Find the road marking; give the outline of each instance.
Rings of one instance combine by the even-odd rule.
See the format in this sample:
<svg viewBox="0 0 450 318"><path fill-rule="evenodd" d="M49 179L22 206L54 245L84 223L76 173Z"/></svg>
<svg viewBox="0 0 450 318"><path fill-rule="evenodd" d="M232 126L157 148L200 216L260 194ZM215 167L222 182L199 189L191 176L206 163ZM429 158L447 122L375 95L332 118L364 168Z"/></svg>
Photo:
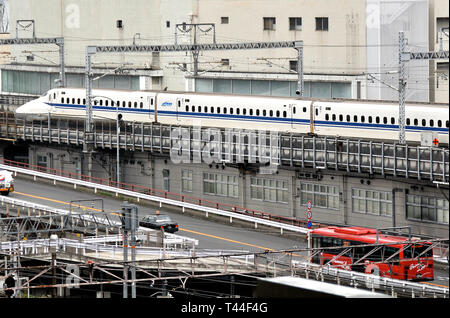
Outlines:
<svg viewBox="0 0 450 318"><path fill-rule="evenodd" d="M23 193L15 191L14 193L21 195L30 197L34 198L48 201L62 204L69 205L70 205L70 203L53 199L39 196ZM100 209L95 208L82 205L78 204L71 204L75 207L79 207L95 211L102 212L102 210ZM120 215L118 213L114 212L109 212L109 214L118 215Z"/></svg>
<svg viewBox="0 0 450 318"><path fill-rule="evenodd" d="M264 247L252 244L234 240L218 236L210 234L199 232L182 228L179 229L182 231L183 231L195 234L209 237L213 238L230 242L247 246L254 247L265 250L273 251L277 251L276 250L269 248Z"/></svg>

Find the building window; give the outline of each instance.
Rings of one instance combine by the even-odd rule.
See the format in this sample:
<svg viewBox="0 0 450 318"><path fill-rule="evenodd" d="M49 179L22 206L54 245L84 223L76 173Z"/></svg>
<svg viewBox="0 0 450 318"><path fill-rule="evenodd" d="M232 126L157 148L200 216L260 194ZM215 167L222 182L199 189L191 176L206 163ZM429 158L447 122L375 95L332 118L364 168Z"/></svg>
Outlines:
<svg viewBox="0 0 450 318"><path fill-rule="evenodd" d="M238 177L236 176L225 175L212 173L203 173L203 190L204 194L216 195L221 196L233 197L237 198L239 195Z"/></svg>
<svg viewBox="0 0 450 318"><path fill-rule="evenodd" d="M296 60L290 60L289 63L289 68L292 72L293 71L297 72L298 70L297 71L298 65L298 61Z"/></svg>
<svg viewBox="0 0 450 318"><path fill-rule="evenodd" d="M314 184L308 183L302 183L300 188L301 204L305 206L309 200L315 207L334 209L337 210L339 209L339 195L337 186L325 185Z"/></svg>
<svg viewBox="0 0 450 318"><path fill-rule="evenodd" d="M170 28L170 21L166 21L166 27L169 28Z"/></svg>
<svg viewBox="0 0 450 318"><path fill-rule="evenodd" d="M221 24L228 24L229 22L229 17L221 17Z"/></svg>
<svg viewBox="0 0 450 318"><path fill-rule="evenodd" d="M271 202L288 203L288 181L270 179L256 178L251 178L251 183L250 187L252 199L266 201Z"/></svg>
<svg viewBox="0 0 450 318"><path fill-rule="evenodd" d="M43 167L47 167L47 156L37 155L37 165Z"/></svg>
<svg viewBox="0 0 450 318"><path fill-rule="evenodd" d="M315 18L316 24L316 31L328 31L328 17L317 17Z"/></svg>
<svg viewBox="0 0 450 318"><path fill-rule="evenodd" d="M301 30L302 28L302 18L300 17L290 17L289 20L289 30Z"/></svg>
<svg viewBox="0 0 450 318"><path fill-rule="evenodd" d="M407 215L407 219L422 220L429 221L438 223L449 224L449 204L448 200L443 199L434 197L423 196L417 195L407 195L406 201Z"/></svg>
<svg viewBox="0 0 450 318"><path fill-rule="evenodd" d="M276 18L274 17L265 17L263 18L264 26L264 30L275 30L276 20Z"/></svg>
<svg viewBox="0 0 450 318"><path fill-rule="evenodd" d="M166 191L170 191L170 181L169 177L170 171L168 169L164 169L162 170L163 182L163 190Z"/></svg>
<svg viewBox="0 0 450 318"><path fill-rule="evenodd" d="M376 215L385 216L392 216L392 192L377 191L360 189L352 189L352 198L353 212L372 214Z"/></svg>
<svg viewBox="0 0 450 318"><path fill-rule="evenodd" d="M183 170L181 171L182 185L182 192L192 192L193 186L193 177L192 179L193 174L192 170Z"/></svg>

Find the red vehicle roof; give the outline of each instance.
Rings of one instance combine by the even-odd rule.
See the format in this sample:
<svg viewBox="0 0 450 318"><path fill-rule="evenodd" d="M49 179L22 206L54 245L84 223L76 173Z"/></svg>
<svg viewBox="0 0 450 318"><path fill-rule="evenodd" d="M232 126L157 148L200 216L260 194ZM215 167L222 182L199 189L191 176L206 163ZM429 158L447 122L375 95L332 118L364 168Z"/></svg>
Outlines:
<svg viewBox="0 0 450 318"><path fill-rule="evenodd" d="M354 241L357 241L370 244L375 244L377 239L376 235L377 231L376 229L365 228L361 227L343 227L329 226L331 227L318 228L313 230L312 233L314 235L318 235L337 238ZM407 237L384 235L386 234L379 234L378 243L397 243L407 241L408 239Z"/></svg>

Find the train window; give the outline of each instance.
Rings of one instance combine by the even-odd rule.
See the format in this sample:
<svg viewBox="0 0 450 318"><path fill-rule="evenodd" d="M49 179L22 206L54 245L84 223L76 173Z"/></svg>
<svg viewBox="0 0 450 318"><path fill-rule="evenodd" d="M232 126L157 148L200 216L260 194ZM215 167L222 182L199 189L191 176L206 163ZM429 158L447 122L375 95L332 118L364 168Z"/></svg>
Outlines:
<svg viewBox="0 0 450 318"><path fill-rule="evenodd" d="M449 128L449 121L447 119L446 124L446 128Z"/></svg>
<svg viewBox="0 0 450 318"><path fill-rule="evenodd" d="M153 105L154 101L152 97L150 100L150 104Z"/></svg>
<svg viewBox="0 0 450 318"><path fill-rule="evenodd" d="M270 112L270 117L273 117L273 111L271 109L270 111L269 114Z"/></svg>
<svg viewBox="0 0 450 318"><path fill-rule="evenodd" d="M131 108L132 104L132 102L130 100L128 103L128 107Z"/></svg>
<svg viewBox="0 0 450 318"><path fill-rule="evenodd" d="M305 107L303 107L303 112L306 112L307 110L307 108Z"/></svg>
<svg viewBox="0 0 450 318"><path fill-rule="evenodd" d="M266 110L263 110L263 116L266 116Z"/></svg>
<svg viewBox="0 0 450 318"><path fill-rule="evenodd" d="M107 100L105 100L105 106L108 106L109 105L109 101Z"/></svg>
<svg viewBox="0 0 450 318"><path fill-rule="evenodd" d="M316 115L316 116L320 115L318 114L319 110L317 107L315 111Z"/></svg>
<svg viewBox="0 0 450 318"><path fill-rule="evenodd" d="M358 118L355 114L354 117L354 121L353 119L354 122L358 122Z"/></svg>
<svg viewBox="0 0 450 318"><path fill-rule="evenodd" d="M86 105L86 99L83 99L83 105Z"/></svg>
<svg viewBox="0 0 450 318"><path fill-rule="evenodd" d="M391 124L395 124L395 118L393 117L391 117Z"/></svg>
<svg viewBox="0 0 450 318"><path fill-rule="evenodd" d="M258 108L256 111L256 115L259 116L260 115L260 111Z"/></svg>
<svg viewBox="0 0 450 318"><path fill-rule="evenodd" d="M237 108L236 110L236 114L239 115L240 113L240 108Z"/></svg>
<svg viewBox="0 0 450 318"><path fill-rule="evenodd" d="M230 114L233 114L234 110L233 108L230 108Z"/></svg>
<svg viewBox="0 0 450 318"><path fill-rule="evenodd" d="M434 127L434 120L431 119L430 122L430 127Z"/></svg>
<svg viewBox="0 0 450 318"><path fill-rule="evenodd" d="M287 116L287 112L285 111L283 111L283 117L286 118Z"/></svg>
<svg viewBox="0 0 450 318"><path fill-rule="evenodd" d="M210 109L210 113L214 113L214 107L211 106Z"/></svg>
<svg viewBox="0 0 450 318"><path fill-rule="evenodd" d="M361 116L361 122L364 123L365 121L365 116Z"/></svg>
<svg viewBox="0 0 450 318"><path fill-rule="evenodd" d="M347 115L346 118L347 122L350 122L350 115Z"/></svg>
<svg viewBox="0 0 450 318"><path fill-rule="evenodd" d="M376 116L376 123L379 124L380 122L380 117L378 116Z"/></svg>
<svg viewBox="0 0 450 318"><path fill-rule="evenodd" d="M371 123L372 123L373 119L372 120L372 116L369 116L368 118L368 122Z"/></svg>
<svg viewBox="0 0 450 318"><path fill-rule="evenodd" d="M383 123L386 124L387 124L387 117L383 117Z"/></svg>
<svg viewBox="0 0 450 318"><path fill-rule="evenodd" d="M208 111L207 106L204 106L204 113L207 113Z"/></svg>
<svg viewBox="0 0 450 318"><path fill-rule="evenodd" d="M61 98L61 103L64 103L64 98Z"/></svg>
<svg viewBox="0 0 450 318"><path fill-rule="evenodd" d="M79 106L80 102L80 98L77 99L77 103Z"/></svg>
<svg viewBox="0 0 450 318"><path fill-rule="evenodd" d="M336 114L332 114L332 120L335 121L336 119Z"/></svg>
<svg viewBox="0 0 450 318"><path fill-rule="evenodd" d="M66 103L69 104L70 104L70 98L66 98Z"/></svg>
<svg viewBox="0 0 450 318"><path fill-rule="evenodd" d="M254 115L253 114L253 109L250 109L249 112L250 116Z"/></svg>
<svg viewBox="0 0 450 318"><path fill-rule="evenodd" d="M216 112L220 114L220 107L217 107L216 110Z"/></svg>
<svg viewBox="0 0 450 318"><path fill-rule="evenodd" d="M75 98L72 98L72 104L75 104Z"/></svg>
<svg viewBox="0 0 450 318"><path fill-rule="evenodd" d="M56 99L56 93L53 94L53 99Z"/></svg>
<svg viewBox="0 0 450 318"><path fill-rule="evenodd" d="M126 102L124 101L122 101L122 107L126 107Z"/></svg>
<svg viewBox="0 0 450 318"><path fill-rule="evenodd" d="M195 106L191 106L191 111L194 112L195 112Z"/></svg>
<svg viewBox="0 0 450 318"><path fill-rule="evenodd" d="M438 120L437 125L438 123L438 127L442 127L442 121L440 120Z"/></svg>
<svg viewBox="0 0 450 318"><path fill-rule="evenodd" d="M280 117L280 111L277 110L276 113L276 117Z"/></svg>
<svg viewBox="0 0 450 318"><path fill-rule="evenodd" d="M328 121L329 119L329 114L325 114L325 120Z"/></svg>
<svg viewBox="0 0 450 318"><path fill-rule="evenodd" d="M94 100L94 105L97 105L98 103L98 101L96 100Z"/></svg>
<svg viewBox="0 0 450 318"><path fill-rule="evenodd" d="M426 120L424 119L422 119L422 126L426 126Z"/></svg>
<svg viewBox="0 0 450 318"><path fill-rule="evenodd" d="M201 106L198 106L198 112L201 112Z"/></svg>
<svg viewBox="0 0 450 318"><path fill-rule="evenodd" d="M339 116L339 119L342 123L343 119L343 115L341 113Z"/></svg>
<svg viewBox="0 0 450 318"><path fill-rule="evenodd" d="M228 108L224 107L223 112L225 114L227 114L227 109Z"/></svg>
<svg viewBox="0 0 450 318"><path fill-rule="evenodd" d="M140 107L142 110L143 106L143 102L140 102Z"/></svg>
<svg viewBox="0 0 450 318"><path fill-rule="evenodd" d="M187 113L189 110L189 106L187 105L185 107Z"/></svg>
<svg viewBox="0 0 450 318"><path fill-rule="evenodd" d="M296 107L294 105L293 110L294 115L296 112Z"/></svg>
<svg viewBox="0 0 450 318"><path fill-rule="evenodd" d="M243 108L243 115L246 115L247 109L245 108Z"/></svg>
<svg viewBox="0 0 450 318"><path fill-rule="evenodd" d="M100 106L103 106L103 100L100 100L99 103Z"/></svg>
<svg viewBox="0 0 450 318"><path fill-rule="evenodd" d="M414 125L417 126L418 126L418 119L414 119Z"/></svg>
<svg viewBox="0 0 450 318"><path fill-rule="evenodd" d="M181 101L179 100L177 101L178 107L181 107Z"/></svg>
<svg viewBox="0 0 450 318"><path fill-rule="evenodd" d="M137 108L137 102L134 102L134 108Z"/></svg>
<svg viewBox="0 0 450 318"><path fill-rule="evenodd" d="M406 125L410 125L410 118L407 118L406 121Z"/></svg>

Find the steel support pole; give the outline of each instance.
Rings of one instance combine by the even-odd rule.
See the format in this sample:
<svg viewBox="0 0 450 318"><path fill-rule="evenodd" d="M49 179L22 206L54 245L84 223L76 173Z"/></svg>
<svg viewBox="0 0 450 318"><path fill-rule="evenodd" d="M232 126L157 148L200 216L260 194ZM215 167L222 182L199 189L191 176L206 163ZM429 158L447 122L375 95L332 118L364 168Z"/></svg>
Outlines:
<svg viewBox="0 0 450 318"><path fill-rule="evenodd" d="M296 41L295 44L295 49L297 50L298 54L297 70L298 74L297 90L296 93L297 95L302 96L304 95L304 91L303 70L303 41Z"/></svg>
<svg viewBox="0 0 450 318"><path fill-rule="evenodd" d="M64 38L57 38L56 40L56 44L57 44L59 48L60 66L60 81L59 86L61 87L65 87L66 85L65 66L64 47Z"/></svg>
<svg viewBox="0 0 450 318"><path fill-rule="evenodd" d="M405 52L406 45L406 41L405 36L403 31L399 31L399 85L398 90L399 88L399 115L398 119L399 129L399 144L406 144L405 128L405 124L406 120L405 115L405 108L406 86L406 62L409 60L410 54Z"/></svg>

